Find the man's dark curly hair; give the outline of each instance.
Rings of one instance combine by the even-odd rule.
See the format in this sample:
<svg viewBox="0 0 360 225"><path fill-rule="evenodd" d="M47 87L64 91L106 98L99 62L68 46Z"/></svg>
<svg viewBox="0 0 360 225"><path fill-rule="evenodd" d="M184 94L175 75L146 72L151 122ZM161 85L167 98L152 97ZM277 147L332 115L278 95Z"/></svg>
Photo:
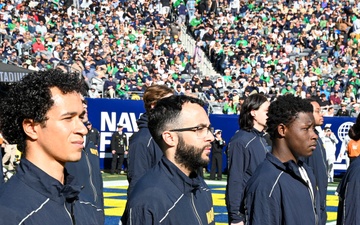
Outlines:
<svg viewBox="0 0 360 225"><path fill-rule="evenodd" d="M267 99L265 95L261 94L253 94L246 98L241 108L239 119L239 124L241 129L247 131L251 131L254 125L254 118L251 114L252 109L253 110L258 110L263 103L267 101Z"/></svg>
<svg viewBox="0 0 360 225"><path fill-rule="evenodd" d="M174 129L179 129L180 124L178 124L178 119L181 112L182 108L185 103L193 103L198 104L203 107L204 103L202 100L188 96L184 95L172 95L172 96L165 98L159 100L154 108L150 110L149 115L148 127L152 136L157 144L162 148L164 144L162 137L162 133L167 130Z"/></svg>
<svg viewBox="0 0 360 225"><path fill-rule="evenodd" d="M299 97L296 97L292 95L285 95L283 96L279 96L276 101L272 102L269 107L268 113L267 126L267 131L271 139L271 140L275 140L278 136L277 129L278 125L282 123L283 124L288 126L291 123L297 118L298 114L302 112L305 113L313 113L313 108L310 102L306 100Z"/></svg>
<svg viewBox="0 0 360 225"><path fill-rule="evenodd" d="M356 120L355 124L353 124L353 125L349 130L348 134L350 138L356 141L360 140L360 114L359 114Z"/></svg>
<svg viewBox="0 0 360 225"><path fill-rule="evenodd" d="M0 130L6 140L10 143L17 144L19 150L24 152L26 148L26 140L27 136L23 129L22 124L25 119L30 119L37 123L44 125L47 119L46 114L51 107L53 106L54 102L52 99L50 88L56 87L64 94L76 92L81 94L83 85L78 75L70 73L65 73L59 70L49 70L47 71L34 72L26 76L20 81L12 85L10 89L3 98L0 107Z"/></svg>

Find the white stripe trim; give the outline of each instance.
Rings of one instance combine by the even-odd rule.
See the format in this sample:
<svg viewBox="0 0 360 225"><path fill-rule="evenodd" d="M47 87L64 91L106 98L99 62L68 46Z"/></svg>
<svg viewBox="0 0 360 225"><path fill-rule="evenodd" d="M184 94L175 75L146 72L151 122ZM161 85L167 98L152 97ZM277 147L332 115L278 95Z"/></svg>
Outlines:
<svg viewBox="0 0 360 225"><path fill-rule="evenodd" d="M283 170L278 176L275 182L272 187L271 192L270 192L269 196L270 198L272 194L275 187L278 182L278 181L283 173L285 172Z"/></svg>
<svg viewBox="0 0 360 225"><path fill-rule="evenodd" d="M250 140L249 141L245 146L245 147L249 147L248 146L254 139L256 139L256 136L255 136Z"/></svg>
<svg viewBox="0 0 360 225"><path fill-rule="evenodd" d="M147 147L149 147L150 143L151 143L152 137L151 137L148 142Z"/></svg>
<svg viewBox="0 0 360 225"><path fill-rule="evenodd" d="M81 204L83 204L93 206L91 207L96 208L96 212L97 211L104 211L101 209L97 208L98 207L90 202L80 201L78 202Z"/></svg>
<svg viewBox="0 0 360 225"><path fill-rule="evenodd" d="M22 219L24 220L20 221L19 225L20 225L33 214L37 212L41 209L42 209L45 204L51 199L49 198L47 198L40 206L40 207L33 211L24 218Z"/></svg>
<svg viewBox="0 0 360 225"><path fill-rule="evenodd" d="M179 198L169 210L168 210L166 214L159 222L160 223L167 217L169 213L176 205L184 195L183 193Z"/></svg>

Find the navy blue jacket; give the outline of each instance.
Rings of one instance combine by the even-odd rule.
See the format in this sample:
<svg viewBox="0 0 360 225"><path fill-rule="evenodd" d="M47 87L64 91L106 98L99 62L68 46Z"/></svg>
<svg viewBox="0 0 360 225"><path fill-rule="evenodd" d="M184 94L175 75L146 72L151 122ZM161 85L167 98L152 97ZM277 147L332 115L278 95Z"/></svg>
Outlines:
<svg viewBox="0 0 360 225"><path fill-rule="evenodd" d="M137 122L139 131L133 134L129 140L128 163L128 170L127 177L129 184L127 192L129 195L137 182L143 175L158 163L163 155L163 153L152 137L148 128L148 117L146 113L144 113Z"/></svg>
<svg viewBox="0 0 360 225"><path fill-rule="evenodd" d="M325 225L327 220L326 205L326 200L328 181L327 169L326 156L326 151L324 147L323 143L319 137L318 139L316 148L312 155L304 160L306 164L310 166L313 169L316 180L317 186L319 190L320 200L321 217L319 225Z"/></svg>
<svg viewBox="0 0 360 225"><path fill-rule="evenodd" d="M215 224L211 191L203 179L194 172L188 177L171 162L167 158L163 157L158 164L145 174L137 183L129 196L124 214L121 219L123 225L137 224L146 225L163 224L170 225L201 225Z"/></svg>
<svg viewBox="0 0 360 225"><path fill-rule="evenodd" d="M100 209L102 209L103 217L103 221L105 221L104 209L103 188L103 181L101 172L100 167L100 162L97 149L93 142L88 142L84 149L83 149L80 161L76 162L66 163L66 168L69 174L74 175L76 182L82 186L82 194L87 195L89 200Z"/></svg>
<svg viewBox="0 0 360 225"><path fill-rule="evenodd" d="M314 225L318 224L319 212L319 202L318 193L316 187L315 178L310 167L298 160L298 165L294 161L290 161L283 163L269 152L264 162L260 164L253 175L249 180L246 186L243 206L246 217L246 225ZM310 188L309 182L302 178L299 170L299 166L303 167L307 173L313 192Z"/></svg>
<svg viewBox="0 0 360 225"><path fill-rule="evenodd" d="M339 185L337 190L339 197L339 201L337 213L337 225L360 225L360 204L359 206L360 198L360 194L359 190L360 184L360 156L351 163L346 173L343 177Z"/></svg>
<svg viewBox="0 0 360 225"><path fill-rule="evenodd" d="M229 223L233 222L234 223L244 221L243 215L239 211L246 183L253 174L258 165L264 160L268 149L267 143L264 137L264 133L253 129L249 132L240 129L231 139L228 145L228 173L226 191L226 202L228 213Z"/></svg>
<svg viewBox="0 0 360 225"><path fill-rule="evenodd" d="M17 169L17 173L7 182L0 188L0 224L12 224L35 225L43 224L60 225L96 225L101 224L101 210L89 202L80 194L81 188L74 183L74 177L70 175L65 171L65 186L57 180L50 176L23 157Z"/></svg>

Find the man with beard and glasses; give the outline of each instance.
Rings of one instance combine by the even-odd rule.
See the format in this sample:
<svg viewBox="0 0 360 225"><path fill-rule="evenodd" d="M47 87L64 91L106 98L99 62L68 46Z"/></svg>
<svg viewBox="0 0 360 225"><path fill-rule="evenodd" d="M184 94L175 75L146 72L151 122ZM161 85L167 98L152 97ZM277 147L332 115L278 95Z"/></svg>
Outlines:
<svg viewBox="0 0 360 225"><path fill-rule="evenodd" d="M163 152L164 155L159 162L138 181L129 196L124 214L121 219L122 224L182 224L186 225L191 224L215 224L214 217L214 213L211 192L204 179L197 174L196 171L209 163L209 156L211 148L211 143L214 139L212 134L210 122L201 100L184 95L172 96L159 100L154 108L150 111L148 126L152 136Z"/></svg>
<svg viewBox="0 0 360 225"><path fill-rule="evenodd" d="M320 208L319 196L315 177L312 172L311 168L304 163L301 158L311 156L316 149L318 136L315 131L316 123L313 114L313 110L311 104L307 101L292 95L281 96L275 101L271 103L268 112L267 128L272 144L272 152L267 153L265 160L259 165L247 183L244 194L244 199L241 212L245 214L246 222L247 225L300 225L304 224L309 225L314 225L319 223Z"/></svg>

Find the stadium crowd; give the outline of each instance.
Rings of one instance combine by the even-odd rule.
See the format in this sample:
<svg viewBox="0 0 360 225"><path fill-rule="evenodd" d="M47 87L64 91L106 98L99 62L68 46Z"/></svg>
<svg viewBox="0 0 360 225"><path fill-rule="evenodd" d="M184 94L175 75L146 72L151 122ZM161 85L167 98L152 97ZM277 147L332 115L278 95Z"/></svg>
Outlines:
<svg viewBox="0 0 360 225"><path fill-rule="evenodd" d="M360 21L358 13L360 6L360 1L332 0L259 1L221 0L177 0L103 1L44 1L0 0L0 31L1 37L0 58L2 62L37 71L53 68L76 72L82 75L88 85L90 97L103 97L127 99L140 99L144 90L153 83L164 84L175 89L176 94L203 93L211 104L221 104L224 113L237 114L245 97L254 92L263 93L274 100L277 96L290 93L303 98L316 98L324 110L325 115L354 116L359 115L360 91L359 67L360 61ZM220 76L209 74L202 74L193 55L190 54L180 39L185 26L188 35L193 36L197 43L195 47L202 49Z"/></svg>

